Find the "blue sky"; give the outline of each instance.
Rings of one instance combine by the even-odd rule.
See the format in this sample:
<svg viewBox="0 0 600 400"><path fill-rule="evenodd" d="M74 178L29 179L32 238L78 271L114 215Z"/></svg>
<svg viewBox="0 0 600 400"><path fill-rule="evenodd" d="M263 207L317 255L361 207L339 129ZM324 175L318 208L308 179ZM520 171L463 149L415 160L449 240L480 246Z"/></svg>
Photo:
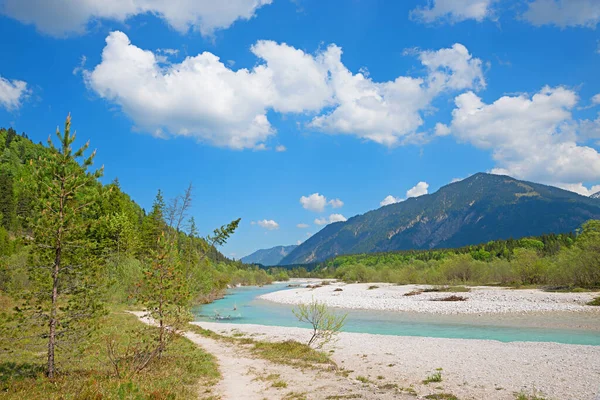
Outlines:
<svg viewBox="0 0 600 400"><path fill-rule="evenodd" d="M448 183L480 171L503 173L519 178L556 185L586 195L600 190L600 34L600 2L593 0L427 0L403 1L348 0L231 0L226 4L209 1L89 0L0 0L0 33L3 58L0 64L0 126L11 126L42 142L71 111L75 129L98 150L97 163L105 165L105 182L118 177L124 190L148 210L159 187L169 198L181 193L191 181L195 187L192 213L204 233L241 216L243 224L222 252L238 258L260 248L302 241L328 224L405 198L430 193Z"/></svg>

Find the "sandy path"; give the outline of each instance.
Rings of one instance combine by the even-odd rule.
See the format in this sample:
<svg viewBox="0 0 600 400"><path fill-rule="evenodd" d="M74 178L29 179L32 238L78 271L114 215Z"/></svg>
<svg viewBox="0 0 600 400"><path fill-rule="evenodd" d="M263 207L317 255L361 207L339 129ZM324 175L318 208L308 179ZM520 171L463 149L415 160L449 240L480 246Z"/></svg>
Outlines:
<svg viewBox="0 0 600 400"><path fill-rule="evenodd" d="M208 338L192 332L186 332L184 336L191 341L201 347L216 358L222 378L216 386L207 392L204 387L200 393L200 398L218 398L222 400L274 400L287 399L292 400L360 398L369 400L382 399L414 400L415 397L404 394L395 388L381 389L377 387L385 382L360 382L353 377L347 377L338 372L317 368L299 368L278 364L253 356L248 349L242 345ZM134 312L144 323L151 323L148 319L143 317L143 313ZM278 387L274 386L275 381L281 383Z"/></svg>
<svg viewBox="0 0 600 400"><path fill-rule="evenodd" d="M222 376L221 381L215 386L212 395L224 400L259 400L266 399L273 400L286 399L325 399L337 396L347 396L338 398L384 399L414 399L414 397L401 394L395 389L379 389L373 384L365 384L352 378L345 377L332 371L308 368L303 369L277 364L255 357L243 346L212 339L188 332L184 336L216 357ZM279 382L285 382L286 387L276 387L272 384Z"/></svg>
<svg viewBox="0 0 600 400"><path fill-rule="evenodd" d="M389 336L353 333L341 333L332 357L338 365L353 371L349 377L365 376L371 381L396 384L401 387L413 386L420 396L443 392L452 393L462 400L514 400L517 392L535 393L549 400L600 400L600 346L587 346L532 342L520 342L504 343L488 340L476 340ZM256 336L258 340L279 341L291 339L302 341L310 334L307 329L267 326L201 322L196 324L222 334L243 333ZM438 368L442 368L443 382L425 385L421 382ZM362 397L369 399L384 398L371 393Z"/></svg>

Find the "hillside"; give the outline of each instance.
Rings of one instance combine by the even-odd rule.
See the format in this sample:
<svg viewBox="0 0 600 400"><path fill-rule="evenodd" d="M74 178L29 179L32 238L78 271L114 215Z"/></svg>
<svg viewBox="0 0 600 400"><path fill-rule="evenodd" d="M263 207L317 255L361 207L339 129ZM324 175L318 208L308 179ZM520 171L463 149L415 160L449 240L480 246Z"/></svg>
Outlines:
<svg viewBox="0 0 600 400"><path fill-rule="evenodd" d="M297 245L290 245L288 246L278 246L268 249L262 249L258 250L251 254L240 259L245 264L261 264L265 266L274 266L279 264L281 260L285 257L297 247Z"/></svg>
<svg viewBox="0 0 600 400"><path fill-rule="evenodd" d="M597 192L593 194L589 197L595 199L600 199L600 192Z"/></svg>
<svg viewBox="0 0 600 400"><path fill-rule="evenodd" d="M318 262L340 254L350 254L400 250L457 247L494 240L573 231L587 220L600 218L600 201L568 191L540 184L522 181L506 176L478 173L466 179L442 187L437 192L383 207L351 218L347 221L330 224L302 244L281 261L280 265Z"/></svg>

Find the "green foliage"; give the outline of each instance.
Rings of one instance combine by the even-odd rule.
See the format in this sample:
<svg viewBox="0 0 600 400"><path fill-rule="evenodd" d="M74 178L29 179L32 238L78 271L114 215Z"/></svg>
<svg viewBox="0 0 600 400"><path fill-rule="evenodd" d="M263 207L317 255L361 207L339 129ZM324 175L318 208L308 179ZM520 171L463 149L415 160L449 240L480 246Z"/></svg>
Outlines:
<svg viewBox="0 0 600 400"><path fill-rule="evenodd" d="M344 325L346 320L347 314L342 315L338 315L332 312L325 304L313 299L309 304L300 304L292 310L294 314L300 322L304 322L310 324L313 331L310 339L308 342L308 347L314 344L319 348L331 341L340 331Z"/></svg>
<svg viewBox="0 0 600 400"><path fill-rule="evenodd" d="M92 319L103 313L100 294L102 273L100 260L93 256L95 244L86 235L90 222L83 217L94 203L96 180L102 175L102 169L90 173L86 170L92 165L95 151L88 157L84 157L88 144L73 151L75 135L70 132L71 119L68 115L63 134L57 129L56 134L60 141L60 147L56 149L49 137L49 153L32 164L37 184L36 188L35 219L32 223L34 243L30 255L29 270L30 290L24 293L24 306L19 309L20 317L27 322L34 318L47 324L48 358L46 373L52 379L55 374L55 349L67 346L76 346L81 339L94 325Z"/></svg>
<svg viewBox="0 0 600 400"><path fill-rule="evenodd" d="M342 255L314 266L311 272L307 272L306 267L296 267L287 271L290 277L307 276L318 278L333 278L349 282L385 282L401 284L463 285L467 284L520 286L525 285L545 285L586 288L600 288L600 221L591 220L585 223L576 236L572 234L554 234L531 238L492 241L484 244L453 249L438 249L350 255Z"/></svg>
<svg viewBox="0 0 600 400"><path fill-rule="evenodd" d="M43 346L41 339L35 339L35 343L11 342L11 352L0 351L0 389L3 399L19 400L72 399L193 399L198 399L199 381L206 390L219 379L219 371L214 357L183 337L174 342L160 360L153 362L142 372L135 374L122 373L120 377L116 375L107 351L107 342L111 340L119 355L131 354L133 331L137 342L151 342L158 328L145 326L133 315L114 309L110 313L98 321L98 330L88 338L82 352L74 353L71 363L60 363L60 372L54 380L45 379L43 361L35 345ZM30 332L24 331L24 337ZM0 341L4 341L6 337L1 337ZM131 360L122 360L123 364ZM7 343L2 343L3 349Z"/></svg>
<svg viewBox="0 0 600 400"><path fill-rule="evenodd" d="M442 374L441 369L438 369L438 370L430 375L424 380L421 382L424 384L435 383L440 382L444 379L442 379Z"/></svg>

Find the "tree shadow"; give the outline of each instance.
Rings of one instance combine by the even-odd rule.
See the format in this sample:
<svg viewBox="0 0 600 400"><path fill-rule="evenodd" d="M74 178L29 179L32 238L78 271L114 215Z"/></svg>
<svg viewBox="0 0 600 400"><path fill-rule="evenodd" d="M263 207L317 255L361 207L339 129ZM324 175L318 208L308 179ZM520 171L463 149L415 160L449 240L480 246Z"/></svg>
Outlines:
<svg viewBox="0 0 600 400"><path fill-rule="evenodd" d="M6 382L10 380L30 378L35 378L40 374L44 372L44 367L38 364L22 363L8 362L0 363L0 382Z"/></svg>

